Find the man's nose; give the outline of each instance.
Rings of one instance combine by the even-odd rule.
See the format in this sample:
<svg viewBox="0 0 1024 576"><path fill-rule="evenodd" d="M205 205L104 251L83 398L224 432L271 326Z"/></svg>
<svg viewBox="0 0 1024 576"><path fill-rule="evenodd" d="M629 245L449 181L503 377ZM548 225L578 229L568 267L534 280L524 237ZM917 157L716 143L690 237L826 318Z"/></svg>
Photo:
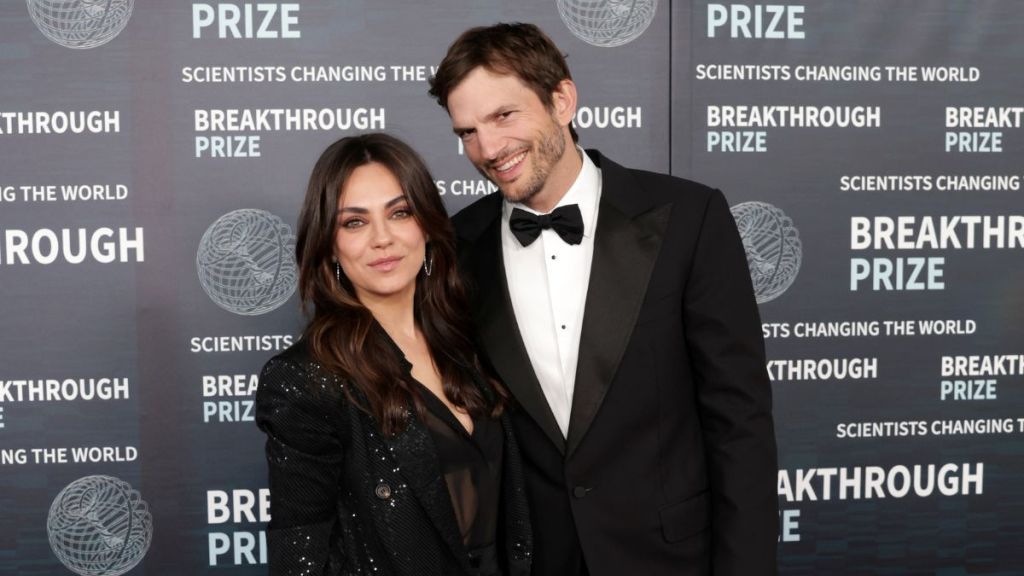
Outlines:
<svg viewBox="0 0 1024 576"><path fill-rule="evenodd" d="M500 136L496 131L488 129L477 129L477 139L481 154L484 160L491 161L498 159L504 147Z"/></svg>

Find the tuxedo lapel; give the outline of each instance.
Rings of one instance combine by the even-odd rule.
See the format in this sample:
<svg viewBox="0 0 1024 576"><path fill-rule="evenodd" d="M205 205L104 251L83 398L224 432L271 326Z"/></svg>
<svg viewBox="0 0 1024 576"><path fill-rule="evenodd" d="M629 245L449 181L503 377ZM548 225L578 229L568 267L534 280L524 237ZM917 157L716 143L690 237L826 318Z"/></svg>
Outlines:
<svg viewBox="0 0 1024 576"><path fill-rule="evenodd" d="M595 160L602 169L602 190L590 277L584 312L566 453L571 456L589 428L616 373L633 331L661 245L671 210L669 204L638 212L630 205L629 194L637 189L626 169L598 156Z"/></svg>
<svg viewBox="0 0 1024 576"><path fill-rule="evenodd" d="M481 236L473 252L473 270L471 276L477 280L475 320L479 336L493 367L503 382L511 391L522 408L529 414L562 453L565 449L565 441L533 369L516 320L507 285L501 246L501 217L496 217Z"/></svg>

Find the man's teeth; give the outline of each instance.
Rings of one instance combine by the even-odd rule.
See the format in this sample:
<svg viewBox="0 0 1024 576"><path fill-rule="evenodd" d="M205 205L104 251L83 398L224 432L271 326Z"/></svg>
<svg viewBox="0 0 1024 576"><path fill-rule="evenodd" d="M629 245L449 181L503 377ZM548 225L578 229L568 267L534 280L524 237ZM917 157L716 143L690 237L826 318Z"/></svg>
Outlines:
<svg viewBox="0 0 1024 576"><path fill-rule="evenodd" d="M513 157L508 161L497 167L497 170L502 172L510 169L522 161L526 154L526 151Z"/></svg>

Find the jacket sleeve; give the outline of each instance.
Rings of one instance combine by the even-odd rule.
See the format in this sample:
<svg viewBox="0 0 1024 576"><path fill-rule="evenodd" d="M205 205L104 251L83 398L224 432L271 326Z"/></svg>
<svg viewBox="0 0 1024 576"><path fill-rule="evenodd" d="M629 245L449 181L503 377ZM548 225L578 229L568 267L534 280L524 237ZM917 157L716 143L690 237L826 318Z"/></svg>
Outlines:
<svg viewBox="0 0 1024 576"><path fill-rule="evenodd" d="M771 384L767 374L765 354L760 322L744 249L733 218L723 195L715 189L708 200L684 294L684 322L687 345L693 364L697 387L698 406L708 461L712 502L713 573L718 576L776 575L777 519L778 502L776 493L777 459L771 405Z"/></svg>
<svg viewBox="0 0 1024 576"><path fill-rule="evenodd" d="M270 575L324 574L332 553L331 534L336 528L339 478L342 470L343 451L336 427L337 394L324 394L306 371L296 363L276 357L266 364L260 376L256 397L256 423L267 436L266 453L269 472L270 507L271 519L267 531L268 561Z"/></svg>

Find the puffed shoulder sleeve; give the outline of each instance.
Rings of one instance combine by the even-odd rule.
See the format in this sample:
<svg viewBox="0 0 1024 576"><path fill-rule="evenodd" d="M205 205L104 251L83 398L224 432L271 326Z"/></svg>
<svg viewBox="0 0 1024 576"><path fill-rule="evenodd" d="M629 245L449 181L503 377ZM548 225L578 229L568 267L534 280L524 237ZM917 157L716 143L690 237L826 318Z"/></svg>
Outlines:
<svg viewBox="0 0 1024 576"><path fill-rule="evenodd" d="M256 395L256 423L267 436L266 451L269 473L270 507L271 520L267 529L268 562L271 575L322 574L331 554L331 532L335 529L339 479L343 456L337 423L339 395L326 393L322 387L331 383L316 382L313 376L297 362L278 357L269 361L262 370Z"/></svg>

